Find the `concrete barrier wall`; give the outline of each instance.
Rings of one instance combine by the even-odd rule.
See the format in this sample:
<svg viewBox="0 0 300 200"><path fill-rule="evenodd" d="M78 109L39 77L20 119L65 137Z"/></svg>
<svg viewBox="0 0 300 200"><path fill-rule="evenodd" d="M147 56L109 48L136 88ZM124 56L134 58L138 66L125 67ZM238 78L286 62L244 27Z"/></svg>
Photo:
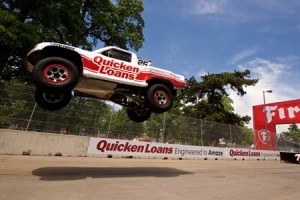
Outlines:
<svg viewBox="0 0 300 200"><path fill-rule="evenodd" d="M29 132L14 130L0 129L0 154L14 154L18 155L22 154L39 155L52 155L73 156L86 156L89 143L89 137L69 135L64 135L49 133Z"/></svg>
<svg viewBox="0 0 300 200"><path fill-rule="evenodd" d="M91 138L84 136L67 135L48 133L34 132L30 132L14 130L0 129L0 154L20 155L21 154L49 156L59 155L64 156L103 156L112 155L113 157L124 156L132 156L153 158L160 157L196 159L248 159L279 159L279 152L275 151L261 151L249 149L235 149L181 145L172 144L152 143L110 139L102 138Z"/></svg>

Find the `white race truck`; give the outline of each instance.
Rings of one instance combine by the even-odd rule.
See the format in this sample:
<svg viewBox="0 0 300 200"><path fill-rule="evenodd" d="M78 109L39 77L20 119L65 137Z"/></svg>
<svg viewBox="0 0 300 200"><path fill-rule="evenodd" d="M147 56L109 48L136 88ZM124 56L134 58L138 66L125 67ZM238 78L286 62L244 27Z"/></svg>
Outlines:
<svg viewBox="0 0 300 200"><path fill-rule="evenodd" d="M133 121L138 122L142 122L148 119L152 112L157 113L162 113L168 111L172 106L173 98L176 94L177 89L185 87L186 83L184 77L169 71L151 66L151 61L138 58L135 53L113 46L109 46L93 51L89 51L63 44L48 42L44 42L36 45L28 54L26 60L27 69L31 72L32 78L37 88L35 94L35 99L38 105L47 110L59 110L66 106L71 100L72 94L85 97L96 98L111 101L127 108L128 117Z"/></svg>

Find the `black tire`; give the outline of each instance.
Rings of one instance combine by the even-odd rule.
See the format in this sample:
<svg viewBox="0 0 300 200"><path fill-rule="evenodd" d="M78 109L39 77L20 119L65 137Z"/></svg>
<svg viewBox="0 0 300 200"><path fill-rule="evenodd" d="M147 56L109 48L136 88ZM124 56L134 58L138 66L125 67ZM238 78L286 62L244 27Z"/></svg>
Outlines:
<svg viewBox="0 0 300 200"><path fill-rule="evenodd" d="M134 121L135 122L140 123L145 121L149 119L151 115L151 111L150 110L143 107L136 106L138 105L134 103L130 103L128 107L127 108L127 114L130 120Z"/></svg>
<svg viewBox="0 0 300 200"><path fill-rule="evenodd" d="M32 73L32 77L34 82L37 87L44 91L59 91L72 90L76 86L79 77L79 73L77 67L70 61L66 59L59 57L49 57L39 61L34 67Z"/></svg>
<svg viewBox="0 0 300 200"><path fill-rule="evenodd" d="M37 89L35 92L35 100L36 102L41 108L52 111L59 110L63 108L68 105L72 97L71 91L65 92L61 94L56 94L58 93L52 94L47 92L47 93L41 90Z"/></svg>
<svg viewBox="0 0 300 200"><path fill-rule="evenodd" d="M173 104L173 96L171 90L166 86L162 84L154 84L149 87L149 88L146 95L146 102L147 102L149 107L151 110L152 111L156 113L162 113L167 111L171 109Z"/></svg>

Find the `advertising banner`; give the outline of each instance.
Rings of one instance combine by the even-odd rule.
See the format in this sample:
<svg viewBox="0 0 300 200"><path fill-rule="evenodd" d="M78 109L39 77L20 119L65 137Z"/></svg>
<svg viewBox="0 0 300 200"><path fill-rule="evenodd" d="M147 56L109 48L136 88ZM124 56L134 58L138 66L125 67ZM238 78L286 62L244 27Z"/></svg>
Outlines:
<svg viewBox="0 0 300 200"><path fill-rule="evenodd" d="M253 127L255 131L255 135L256 149L263 150L277 150L276 135L276 124L287 124L300 123L300 99L294 100L261 105L253 106Z"/></svg>
<svg viewBox="0 0 300 200"><path fill-rule="evenodd" d="M169 144L159 143L143 142L124 140L111 139L101 138L90 138L90 141L87 154L88 156L111 155L125 156L146 157L157 157L180 158L195 159L199 158L216 159L228 158L235 159L279 159L279 152L275 151L261 151L249 149L225 148L183 145Z"/></svg>

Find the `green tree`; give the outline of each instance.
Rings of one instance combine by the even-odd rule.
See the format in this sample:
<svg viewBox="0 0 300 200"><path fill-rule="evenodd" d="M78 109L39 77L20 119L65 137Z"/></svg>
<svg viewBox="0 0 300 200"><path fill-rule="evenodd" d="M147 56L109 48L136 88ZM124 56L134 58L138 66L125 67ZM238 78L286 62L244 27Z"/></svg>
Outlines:
<svg viewBox="0 0 300 200"><path fill-rule="evenodd" d="M11 125L18 125L18 128L22 128L22 129L26 128L31 111L34 105L34 100L31 94L32 94L33 88L14 80L9 81L11 82L0 82L0 114L1 112L0 121L0 127L7 128Z"/></svg>
<svg viewBox="0 0 300 200"><path fill-rule="evenodd" d="M36 105L33 95L35 88L27 85L22 84L18 81L13 80L9 81L0 81L0 113L2 113L0 120L0 127L6 128L12 125L18 125L18 129L23 129L30 125L27 130L36 131L58 132L60 128L64 128L71 134L77 134L84 128L87 130L89 135L96 135L100 132L107 131L109 114L111 110L111 106L107 104L103 101L98 99L90 99L79 97L73 97L71 101L67 107L61 110L55 111L47 111ZM32 118L29 124L29 119L32 113Z"/></svg>
<svg viewBox="0 0 300 200"><path fill-rule="evenodd" d="M141 14L144 8L141 0L118 0L114 1L108 0L50 0L46 1L34 0L29 1L21 0L3 0L0 6L0 78L9 80L13 77L24 77L24 69L23 60L26 54L36 43L44 41L51 41L69 44L86 49L90 49L101 42L105 45L115 45L127 49L131 48L137 50L142 47L144 22Z"/></svg>
<svg viewBox="0 0 300 200"><path fill-rule="evenodd" d="M181 100L181 105L182 111L185 115L193 117L206 119L210 121L214 121L222 123L227 123L235 125L242 125L250 120L250 116L241 116L235 113L233 108L231 104L233 103L228 94L228 89L235 91L238 95L242 96L246 94L244 87L250 86L254 86L258 81L257 79L251 79L249 69L244 71L225 72L217 74L208 74L201 77L203 81L199 82L192 76L187 82L187 87L183 89L179 97Z"/></svg>
<svg viewBox="0 0 300 200"><path fill-rule="evenodd" d="M238 127L239 131L238 129L238 134L234 134L233 137L234 140L233 141L238 144L250 146L250 145L254 144L254 137L253 130L247 127L248 126L244 126L242 127ZM237 140L234 139L238 138L237 139Z"/></svg>
<svg viewBox="0 0 300 200"><path fill-rule="evenodd" d="M290 124L288 130L288 131L282 133L285 135L292 138L296 138L300 139L300 131L299 127L295 124Z"/></svg>
<svg viewBox="0 0 300 200"><path fill-rule="evenodd" d="M10 79L13 77L18 77L24 75L25 70L22 69L23 62L22 59L33 45L39 41L40 39L36 33L38 28L36 26L21 22L16 15L11 12L0 7L0 68L0 79Z"/></svg>
<svg viewBox="0 0 300 200"><path fill-rule="evenodd" d="M56 116L52 120L57 123L62 122L67 126L68 126L70 130L67 130L74 134L78 134L84 127L89 135L97 135L98 131L103 132L108 127L106 122L108 117L107 113L110 113L111 107L102 100L95 99L91 99L80 97L74 97L66 108L55 112Z"/></svg>
<svg viewBox="0 0 300 200"><path fill-rule="evenodd" d="M136 123L130 120L127 115L126 108L123 108L117 111L114 111L112 118L110 129L109 137L113 137L117 138L128 139L130 140L137 136L140 137L143 135L141 134L145 132L145 122L143 123ZM112 116L110 112L108 116Z"/></svg>
<svg viewBox="0 0 300 200"><path fill-rule="evenodd" d="M159 142L162 137L164 137L162 134L165 132L163 131L164 125L164 117L166 116L165 112L164 114L158 114L152 113L150 118L146 121L145 128L145 130L150 138L155 141L158 142Z"/></svg>

